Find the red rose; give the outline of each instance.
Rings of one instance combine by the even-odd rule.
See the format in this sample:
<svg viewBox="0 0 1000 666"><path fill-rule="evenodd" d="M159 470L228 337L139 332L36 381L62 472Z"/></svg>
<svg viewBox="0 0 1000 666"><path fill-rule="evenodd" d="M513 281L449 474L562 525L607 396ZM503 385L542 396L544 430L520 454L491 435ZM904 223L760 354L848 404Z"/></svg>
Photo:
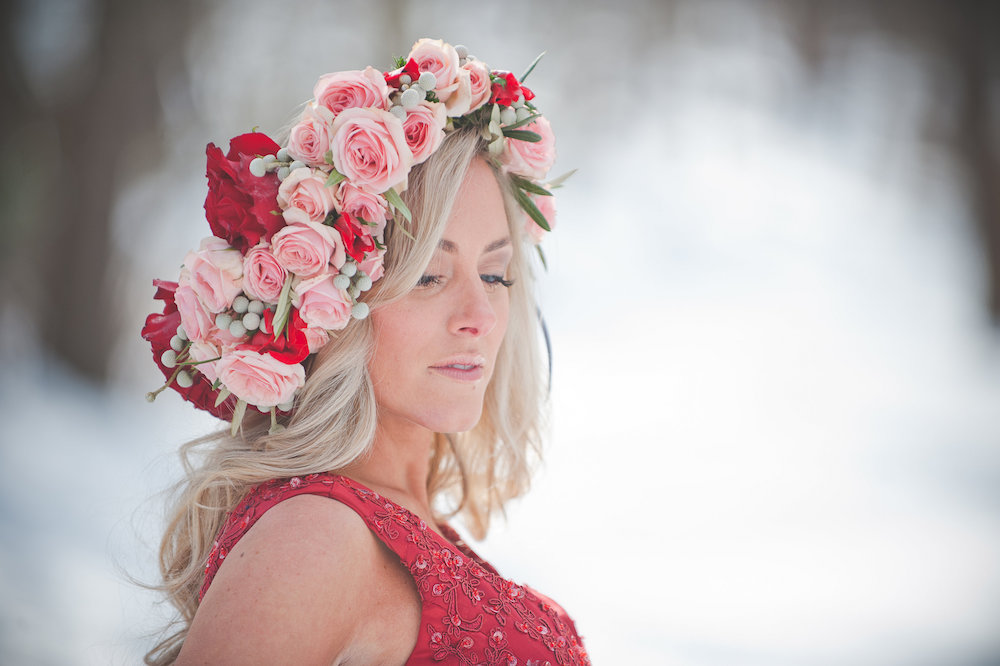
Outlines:
<svg viewBox="0 0 1000 666"><path fill-rule="evenodd" d="M366 253L375 250L375 244L369 227L360 223L348 213L342 213L333 224L334 228L340 232L346 252L358 263L362 262Z"/></svg>
<svg viewBox="0 0 1000 666"><path fill-rule="evenodd" d="M418 65L414 59L410 58L403 67L393 71L384 73L385 80L388 85L396 88L400 87L399 77L404 74L408 75L412 82L416 82L419 78L421 74Z"/></svg>
<svg viewBox="0 0 1000 666"><path fill-rule="evenodd" d="M273 334L273 324L274 312L269 309L265 310L263 316L264 325L260 328L265 328L269 333L258 331L252 338L248 344L240 345L236 349L249 349L262 354L267 353L277 360L289 365L300 363L309 355L309 347L305 332L306 324L302 319L297 308L292 307L290 311L286 326L281 336L275 340Z"/></svg>
<svg viewBox="0 0 1000 666"><path fill-rule="evenodd" d="M162 314L153 313L149 315L141 332L142 337L150 342L155 363L167 380L173 375L175 368L169 368L162 364L161 358L164 352L171 348L170 342L181 322L174 300L174 294L178 283L154 279L153 283L157 290L154 298L165 302ZM231 420L236 404L236 397L230 396L218 406L214 405L219 392L212 389L212 382L200 372L190 371L194 383L189 388L182 388L175 382L171 384L171 388L177 391L185 400L223 420Z"/></svg>
<svg viewBox="0 0 1000 666"><path fill-rule="evenodd" d="M533 92L526 87L520 85L515 76L512 72L494 71L493 77L491 102L503 106L509 106L518 99L519 93L523 94L524 100L529 101L534 98ZM498 82L496 78L500 79Z"/></svg>
<svg viewBox="0 0 1000 666"><path fill-rule="evenodd" d="M272 172L258 178L249 172L249 162L257 156L276 153L281 147L264 134L255 132L233 137L228 154L223 156L221 149L210 143L206 148L209 191L205 201L206 216L214 235L225 240L244 255L262 239L266 241L285 224L283 218L273 213L280 210L276 199L279 183L277 175Z"/></svg>

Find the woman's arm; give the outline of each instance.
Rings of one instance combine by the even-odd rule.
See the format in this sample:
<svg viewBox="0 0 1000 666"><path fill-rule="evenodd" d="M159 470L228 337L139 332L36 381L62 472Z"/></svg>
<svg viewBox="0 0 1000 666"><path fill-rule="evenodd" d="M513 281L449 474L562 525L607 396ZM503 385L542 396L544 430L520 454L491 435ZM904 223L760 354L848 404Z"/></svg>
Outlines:
<svg viewBox="0 0 1000 666"><path fill-rule="evenodd" d="M403 663L414 645L419 620L419 596L414 614L412 608L416 590L399 589L398 582L412 586L412 581L398 577L399 561L387 560L385 550L356 513L338 501L305 494L285 501L267 511L237 544L220 567L197 612L178 660L178 666L221 663L264 664L288 663L325 665L351 662L370 663ZM379 631L385 621L399 622L398 611L411 616L413 634L390 624L396 631Z"/></svg>

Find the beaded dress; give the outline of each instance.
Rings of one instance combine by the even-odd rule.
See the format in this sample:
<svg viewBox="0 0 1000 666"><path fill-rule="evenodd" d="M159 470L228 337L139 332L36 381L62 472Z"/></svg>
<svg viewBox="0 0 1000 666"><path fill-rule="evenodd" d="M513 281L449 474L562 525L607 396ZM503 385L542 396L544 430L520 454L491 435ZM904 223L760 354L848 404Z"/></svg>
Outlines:
<svg viewBox="0 0 1000 666"><path fill-rule="evenodd" d="M473 665L538 666L590 665L590 661L572 620L558 604L530 588L508 581L469 548L449 525L439 525L440 535L412 512L357 482L342 476L325 473L285 479L276 479L256 486L230 513L217 538L207 562L204 582L199 598L203 597L223 560L240 539L267 510L286 499L307 493L328 497L347 505L364 520L371 531L398 556L413 578L422 601L421 632L406 665L437 663Z"/></svg>

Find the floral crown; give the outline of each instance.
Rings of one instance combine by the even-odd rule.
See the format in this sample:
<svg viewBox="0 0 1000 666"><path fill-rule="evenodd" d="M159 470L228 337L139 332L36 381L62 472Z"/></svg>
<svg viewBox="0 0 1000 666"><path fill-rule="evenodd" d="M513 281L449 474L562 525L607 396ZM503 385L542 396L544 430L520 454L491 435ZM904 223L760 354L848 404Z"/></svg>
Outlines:
<svg viewBox="0 0 1000 666"><path fill-rule="evenodd" d="M305 384L305 360L328 342L332 333L369 314L369 307L360 297L383 275L384 229L391 220L404 234L411 215L401 198L411 167L429 159L450 131L469 126L480 129L493 160L510 179L515 197L524 211L527 234L537 244L555 221L551 190L558 182L541 185L555 158L553 131L533 103L534 93L522 84L539 59L518 79L511 72L492 70L461 47L438 40L420 39L391 72L381 72L371 67L322 75L284 147L259 131L233 137L227 154L211 142L207 147L208 195L204 204L212 235L186 256L177 282L154 280L155 298L164 302L163 312L148 315L142 332L167 383L147 396L149 400L170 386L195 406L231 422L234 435L248 406L271 415L272 430L278 429L276 411L291 411L297 391Z"/></svg>

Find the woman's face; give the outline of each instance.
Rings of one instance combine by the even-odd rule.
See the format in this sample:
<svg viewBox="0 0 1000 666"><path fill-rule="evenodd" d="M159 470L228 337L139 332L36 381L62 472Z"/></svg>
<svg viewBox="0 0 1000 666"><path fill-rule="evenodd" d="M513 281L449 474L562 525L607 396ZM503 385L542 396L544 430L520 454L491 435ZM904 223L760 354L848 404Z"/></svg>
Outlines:
<svg viewBox="0 0 1000 666"><path fill-rule="evenodd" d="M473 160L457 196L441 240L419 283L404 297L372 312L376 348L369 369L374 387L380 428L387 431L418 426L433 432L464 432L479 423L484 396L507 325L510 297L505 278L513 252L501 193L493 172L482 159Z"/></svg>

